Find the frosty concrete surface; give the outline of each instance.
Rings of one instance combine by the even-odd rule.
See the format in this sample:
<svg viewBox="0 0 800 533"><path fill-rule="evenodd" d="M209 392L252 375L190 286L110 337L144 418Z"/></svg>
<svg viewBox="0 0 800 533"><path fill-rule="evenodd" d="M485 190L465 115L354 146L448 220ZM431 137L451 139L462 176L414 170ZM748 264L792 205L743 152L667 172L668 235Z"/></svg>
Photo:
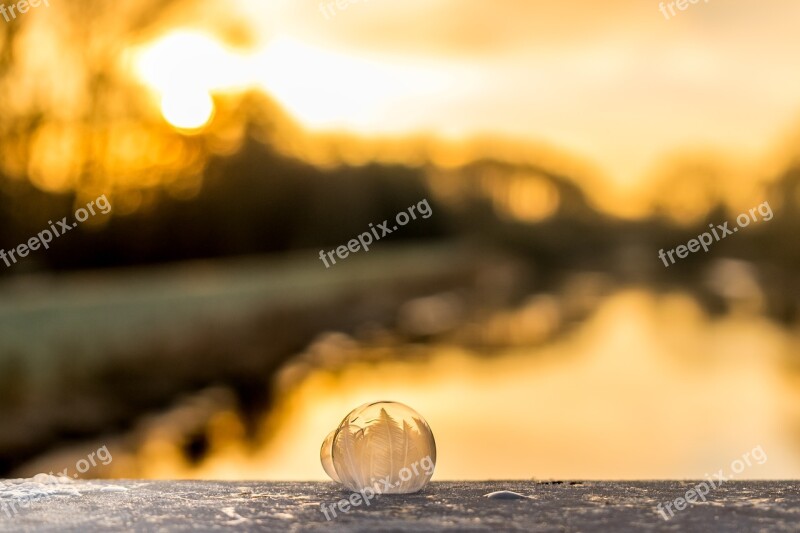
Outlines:
<svg viewBox="0 0 800 533"><path fill-rule="evenodd" d="M369 506L361 505L327 521L319 505L334 504L350 495L331 483L285 482L122 481L63 482L0 481L0 531L407 531L797 531L800 526L800 481L739 481L726 483L710 493L707 502L694 503L666 522L655 508L659 502L670 502L683 495L696 484L692 482L663 481L649 482L434 482L419 494L378 496ZM492 498L484 496L494 491L513 491L523 498L505 494ZM18 502L10 518L1 505ZM27 508L18 505L25 499Z"/></svg>

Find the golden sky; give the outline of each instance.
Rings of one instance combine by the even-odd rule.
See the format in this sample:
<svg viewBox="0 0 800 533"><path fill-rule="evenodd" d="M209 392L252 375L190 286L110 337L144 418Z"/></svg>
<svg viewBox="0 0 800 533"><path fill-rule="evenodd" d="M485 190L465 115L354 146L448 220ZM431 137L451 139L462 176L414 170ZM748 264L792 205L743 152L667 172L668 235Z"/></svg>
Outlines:
<svg viewBox="0 0 800 533"><path fill-rule="evenodd" d="M34 113L43 104L52 122L71 122L90 113L88 61L92 70L120 67L150 88L135 97L184 133L199 131L215 118L222 96L257 89L273 97L302 127L313 132L349 133L373 142L392 136L414 153L416 146L404 137L452 140L489 139L497 145L478 154L509 159L501 145L574 179L616 213L646 212L646 204L635 199L662 196L659 181L672 185L674 175L686 174L676 153L710 159L731 189L775 174L800 130L800 71L795 67L800 47L796 32L800 2L783 0L759 4L752 0L702 1L666 20L655 0L562 1L517 0L339 0L346 10L318 0L187 0L155 13L143 33L126 32L127 13L116 8L97 9L93 21L107 31L91 33L90 45L69 35L76 21L65 3L29 15L19 27L20 46L5 109ZM25 165L22 148L2 155L9 175L29 173L37 184L51 191L73 187L80 165L68 156L86 133L57 124L44 124L36 136L30 165ZM138 107L110 98L105 111L110 120ZM553 155L582 169L557 168L536 158ZM143 148L125 155L126 166L142 160ZM102 175L121 176L119 168L105 168ZM365 150L347 137L351 151ZM755 192L736 203L749 205Z"/></svg>
<svg viewBox="0 0 800 533"><path fill-rule="evenodd" d="M550 144L590 160L618 183L632 183L657 164L659 157L677 150L717 150L747 158L761 157L778 143L796 123L800 106L800 71L795 66L800 50L796 21L800 19L800 2L777 0L768 3L739 0L699 2L667 21L654 1L627 0L591 1L461 0L361 0L325 18L318 0L237 0L237 7L255 27L259 45L284 58L285 67L274 71L266 85L302 123L317 130L342 129L365 134L390 134L426 131L449 137L495 134Z"/></svg>

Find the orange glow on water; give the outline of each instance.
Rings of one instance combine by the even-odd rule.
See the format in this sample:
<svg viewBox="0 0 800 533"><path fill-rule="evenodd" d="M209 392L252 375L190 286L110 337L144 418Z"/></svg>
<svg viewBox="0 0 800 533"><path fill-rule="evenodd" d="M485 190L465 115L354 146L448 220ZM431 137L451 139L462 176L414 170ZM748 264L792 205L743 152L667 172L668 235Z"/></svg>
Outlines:
<svg viewBox="0 0 800 533"><path fill-rule="evenodd" d="M790 478L800 476L800 460L789 424L800 396L782 369L788 348L782 333L766 322L732 318L716 324L709 322L688 298L677 296L658 301L641 292L627 292L610 299L578 333L562 343L540 349L525 348L508 351L496 359L482 360L456 348L439 347L430 363L397 362L354 365L337 377L322 371L312 375L287 398L281 431L264 456L261 471L265 477L325 479L315 457L327 425L350 406L377 399L394 399L413 405L427 418L434 432L439 450L436 479L576 478L700 478L714 466L721 467L760 444L769 455L769 463L747 472L745 476Z"/></svg>
<svg viewBox="0 0 800 533"><path fill-rule="evenodd" d="M800 459L791 422L797 416L800 394L785 361L799 341L765 321L742 316L712 322L686 295L658 297L639 291L627 291L610 298L593 318L566 339L536 348L529 347L541 328L537 320L513 320L515 335L529 340L484 358L458 347L442 345L422 348L430 357L417 359L413 347L399 348L407 357L358 363L360 347L340 334L311 348L319 361L339 361L336 371L317 369L298 382L291 364L284 369L284 389L275 414L264 422L265 446L250 453L243 444L241 427L233 413L218 414L209 457L196 468L185 463L178 442L169 438L171 423L150 434L135 461L139 467L117 475L232 479L327 480L319 461L319 447L328 430L354 407L370 401L393 400L411 405L425 417L434 432L439 457L434 479L485 479L556 478L591 479L699 478L760 445L770 460L746 471L741 478L797 478L800 474ZM536 307L543 317L558 311L540 303Z"/></svg>

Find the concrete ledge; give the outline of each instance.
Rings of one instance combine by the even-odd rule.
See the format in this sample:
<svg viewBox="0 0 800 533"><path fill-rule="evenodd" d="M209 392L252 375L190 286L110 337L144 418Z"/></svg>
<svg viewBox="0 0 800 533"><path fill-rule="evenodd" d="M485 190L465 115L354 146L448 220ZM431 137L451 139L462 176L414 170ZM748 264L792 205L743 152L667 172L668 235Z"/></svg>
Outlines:
<svg viewBox="0 0 800 533"><path fill-rule="evenodd" d="M533 481L485 482L434 482L419 494L376 496L367 507L363 501L343 513L336 503L352 495L332 483L302 482L122 481L77 481L57 487L26 482L0 482L0 531L356 531L703 531L796 531L800 522L800 481L729 481L710 491L705 502L698 500L666 521L655 507L683 497L697 482L662 481L646 482L540 482ZM484 495L497 491L511 491L518 494L501 493L490 498ZM15 502L16 513L9 517L8 505ZM321 511L321 504L328 505L329 521ZM333 518L331 504L337 512Z"/></svg>

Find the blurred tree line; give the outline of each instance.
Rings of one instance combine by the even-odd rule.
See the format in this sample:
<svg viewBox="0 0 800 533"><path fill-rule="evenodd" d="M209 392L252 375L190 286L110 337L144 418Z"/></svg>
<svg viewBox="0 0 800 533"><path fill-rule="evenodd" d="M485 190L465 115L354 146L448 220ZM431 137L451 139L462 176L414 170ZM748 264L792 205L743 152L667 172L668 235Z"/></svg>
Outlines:
<svg viewBox="0 0 800 533"><path fill-rule="evenodd" d="M165 190L152 191L146 204L130 214L119 216L112 211L108 217L99 213L94 218L99 224L84 224L55 240L48 251L32 254L12 267L16 271L76 269L139 265L183 260L278 252L307 248L335 248L367 230L369 222L377 224L425 198L429 198L435 214L439 211L426 186L422 169L373 165L322 170L276 153L269 147L250 139L234 157L212 159L205 170L202 188L190 199L177 199ZM28 182L5 178L0 189L0 247L8 250L48 227L47 220L73 219L73 210L81 201L76 193L53 194L38 190ZM385 240L442 237L446 232L443 217L432 217L423 222L409 224Z"/></svg>
<svg viewBox="0 0 800 533"><path fill-rule="evenodd" d="M581 187L583 176L565 176L544 167L483 159L447 171L430 164L339 166L318 167L278 150L300 129L266 96L254 93L217 99L217 116L207 132L188 137L167 126L145 91L119 65L127 49L188 17L213 21L215 28L245 40L249 37L233 14L220 3L188 0L103 2L98 0L77 0L53 6L46 17L26 16L0 27L0 89L5 95L0 116L0 247L11 249L46 228L48 220L58 220L103 193L114 207L110 217L98 216L53 242L50 251L34 253L0 275L33 271L114 267L316 248L332 248L427 197L435 216L404 227L388 239L470 238L529 257L554 278L571 268L615 272L621 279L655 284L699 280L708 261L725 256L760 265L766 281L787 280L800 261L800 252L786 244L800 228L797 158L772 180L761 201L770 201L776 218L714 245L714 254L694 254L666 270L657 258L659 248L670 249L705 231L709 222L721 223L736 216L722 199L719 175L693 175L688 168L668 170L647 218L623 221L594 208ZM688 223L669 216L685 199L705 195L703 209Z"/></svg>

